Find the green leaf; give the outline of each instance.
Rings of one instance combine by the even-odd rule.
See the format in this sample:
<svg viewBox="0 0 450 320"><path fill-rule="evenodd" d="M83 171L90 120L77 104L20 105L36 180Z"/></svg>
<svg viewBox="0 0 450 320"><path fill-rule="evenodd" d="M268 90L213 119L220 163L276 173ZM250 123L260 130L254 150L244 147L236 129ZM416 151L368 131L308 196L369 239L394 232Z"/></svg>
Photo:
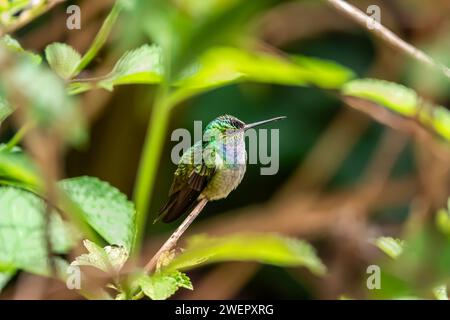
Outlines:
<svg viewBox="0 0 450 320"><path fill-rule="evenodd" d="M174 294L180 288L185 288L193 291L193 287L191 282L187 275L178 271L173 271L171 272L159 272L154 274L150 276L146 275L141 276L137 281L143 292L147 296L153 300L164 300L168 298Z"/></svg>
<svg viewBox="0 0 450 320"><path fill-rule="evenodd" d="M431 129L450 142L450 112L447 108L429 103L420 98L415 91L402 85L382 80L372 79L359 79L348 82L342 87L342 94L348 96L356 97L368 100L386 107L403 116L410 117L420 121L422 125Z"/></svg>
<svg viewBox="0 0 450 320"><path fill-rule="evenodd" d="M16 149L11 151L4 150L4 145L0 145L0 184L5 184L20 187L27 190L33 191L37 191L41 189L42 185L41 179L36 167L28 157L21 151Z"/></svg>
<svg viewBox="0 0 450 320"><path fill-rule="evenodd" d="M32 62L36 64L40 64L42 62L42 58L38 55L32 52L24 50L23 48L17 40L13 38L9 35L6 35L0 38L0 45L2 45L12 52L21 53L22 53L29 58Z"/></svg>
<svg viewBox="0 0 450 320"><path fill-rule="evenodd" d="M1 293L3 289L7 284L12 277L16 274L17 270L15 268L11 268L8 270L4 270L6 271L0 270L0 293Z"/></svg>
<svg viewBox="0 0 450 320"><path fill-rule="evenodd" d="M395 259L401 255L403 251L405 244L403 240L391 238L392 237L381 237L377 239L376 238L375 244L377 247L390 257L394 259Z"/></svg>
<svg viewBox="0 0 450 320"><path fill-rule="evenodd" d="M125 263L128 259L129 253L124 247L118 246L107 246L103 248L88 240L84 240L83 243L89 253L88 254L84 254L76 258L70 265L85 266L91 266L101 270L106 273L119 273Z"/></svg>
<svg viewBox="0 0 450 320"><path fill-rule="evenodd" d="M181 79L177 84L182 90L203 91L208 89L238 82L249 81L276 84L300 86L312 85L316 85L327 89L340 87L354 76L351 71L335 63L314 58L299 56L295 56L288 58L257 52L250 52L236 48L226 47L216 47L206 52L201 58L199 65L191 68L190 74Z"/></svg>
<svg viewBox="0 0 450 320"><path fill-rule="evenodd" d="M437 212L436 217L436 224L439 230L446 235L450 237L450 211L448 211L444 209L441 209Z"/></svg>
<svg viewBox="0 0 450 320"><path fill-rule="evenodd" d="M160 48L156 46L143 45L139 48L128 52L123 55L117 63L110 74L106 78L99 82L100 86L108 90L112 90L113 87L117 85L143 83L152 84L161 82L162 76L162 53Z"/></svg>
<svg viewBox="0 0 450 320"><path fill-rule="evenodd" d="M75 100L66 94L65 84L49 69L42 65L36 65L26 60L20 59L8 70L8 82L1 83L0 86L4 87L6 92L17 95L18 90L28 104L30 118L39 126L48 130L52 130L57 132L63 137L75 144L79 144L85 141L86 137L86 133L84 120Z"/></svg>
<svg viewBox="0 0 450 320"><path fill-rule="evenodd" d="M167 0L148 0L146 1L135 1L129 16L131 20L126 24L136 25L135 29L141 29L152 41L163 48L166 61L166 75L170 82L180 74L186 67L190 65L206 50L215 45L222 45L232 43L245 36L247 29L253 17L268 7L270 0L248 1L221 1L220 5L210 4L211 1L196 1L209 3L203 6L215 9L207 12L203 10L201 14L195 17L189 16L192 10L186 10L186 3L175 5Z"/></svg>
<svg viewBox="0 0 450 320"><path fill-rule="evenodd" d="M77 67L81 60L81 56L75 49L70 46L66 44L60 43L54 43L46 46L45 52L46 58L51 68L63 79L67 80L77 75L76 71Z"/></svg>
<svg viewBox="0 0 450 320"><path fill-rule="evenodd" d="M431 110L431 114L430 118L431 124L435 131L443 137L450 141L450 112L447 108L440 106L434 106ZM420 117L424 118L424 113L421 113Z"/></svg>
<svg viewBox="0 0 450 320"><path fill-rule="evenodd" d="M60 185L69 197L83 212L85 220L110 244L124 246L129 253L133 244L136 229L135 220L136 213L133 203L127 200L127 197L111 185L96 178L90 177L79 177L61 181Z"/></svg>
<svg viewBox="0 0 450 320"><path fill-rule="evenodd" d="M45 237L46 232L45 223L46 206L44 202L35 195L29 192L11 187L0 187L0 266L20 269L41 275L50 275L50 264L48 260L48 252ZM77 241L78 234L68 223L64 222L58 214L52 213L50 217L49 232L50 241L53 252L58 254L67 253Z"/></svg>
<svg viewBox="0 0 450 320"><path fill-rule="evenodd" d="M438 286L433 289L433 293L436 299L439 300L448 300L447 288L446 285L441 285L439 286Z"/></svg>
<svg viewBox="0 0 450 320"><path fill-rule="evenodd" d="M326 268L317 256L313 247L306 242L299 240L272 234L238 234L238 235L219 237L196 236L189 239L187 247L181 254L176 257L167 265L160 268L163 270L183 270L191 268L201 264L229 261L257 261L263 263L279 266L304 266L317 275L321 275L326 272Z"/></svg>
<svg viewBox="0 0 450 320"><path fill-rule="evenodd" d="M6 119L13 111L12 107L10 105L6 99L4 97L0 96L0 123Z"/></svg>
<svg viewBox="0 0 450 320"><path fill-rule="evenodd" d="M415 91L399 84L377 79L358 79L349 82L344 85L342 89L342 94L349 96L357 97L369 100L382 105L395 111L404 116L413 116L418 113L419 105L419 99Z"/></svg>

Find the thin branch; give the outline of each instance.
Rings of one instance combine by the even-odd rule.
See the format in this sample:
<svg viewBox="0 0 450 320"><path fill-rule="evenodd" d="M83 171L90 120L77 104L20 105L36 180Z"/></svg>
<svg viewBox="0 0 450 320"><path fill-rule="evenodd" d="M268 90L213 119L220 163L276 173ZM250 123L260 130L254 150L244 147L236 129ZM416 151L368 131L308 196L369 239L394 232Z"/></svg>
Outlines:
<svg viewBox="0 0 450 320"><path fill-rule="evenodd" d="M385 41L395 48L396 48L415 59L429 66L442 72L446 77L450 79L450 69L441 63L436 61L424 52L404 41L391 31L374 19L366 15L364 12L350 4L342 0L327 0L329 4L333 6L337 10L350 18L365 28L376 36Z"/></svg>
<svg viewBox="0 0 450 320"><path fill-rule="evenodd" d="M163 245L159 250L147 264L144 269L147 273L151 273L155 268L157 264L159 258L163 252L169 251L175 247L179 239L184 233L200 213L206 205L207 201L206 199L202 199L196 206L179 227L175 231Z"/></svg>
<svg viewBox="0 0 450 320"><path fill-rule="evenodd" d="M0 36L3 36L5 34L11 33L23 27L35 19L51 10L52 9L59 4L66 1L67 0L51 0L44 7L36 9L32 14L26 15L22 15L23 17L19 18L13 25L2 28L0 28Z"/></svg>

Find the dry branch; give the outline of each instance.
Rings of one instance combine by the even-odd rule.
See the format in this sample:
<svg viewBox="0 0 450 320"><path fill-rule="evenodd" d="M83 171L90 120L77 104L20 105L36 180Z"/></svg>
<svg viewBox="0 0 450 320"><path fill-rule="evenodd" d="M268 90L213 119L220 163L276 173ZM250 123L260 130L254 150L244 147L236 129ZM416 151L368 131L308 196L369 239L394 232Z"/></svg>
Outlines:
<svg viewBox="0 0 450 320"><path fill-rule="evenodd" d="M450 69L441 63L436 61L424 52L403 40L387 28L377 21L366 15L364 12L350 4L342 0L327 0L330 5L340 12L353 20L373 34L389 44L393 47L415 59L429 66L442 72L446 77L450 79ZM371 28L368 27L370 24Z"/></svg>

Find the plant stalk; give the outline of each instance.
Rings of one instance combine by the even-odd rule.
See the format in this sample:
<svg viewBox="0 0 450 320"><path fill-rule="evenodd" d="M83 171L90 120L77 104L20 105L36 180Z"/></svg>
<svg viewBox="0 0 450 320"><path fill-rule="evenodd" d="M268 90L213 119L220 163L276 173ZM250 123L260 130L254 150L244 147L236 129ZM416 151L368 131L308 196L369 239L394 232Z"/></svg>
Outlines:
<svg viewBox="0 0 450 320"><path fill-rule="evenodd" d="M146 219L152 196L154 188L154 184L158 167L164 144L164 138L167 131L170 113L170 109L167 104L166 92L162 88L157 97L152 111L149 123L138 170L134 192L134 202L136 206L137 214L136 223L137 229L135 243L133 250L134 255L139 254L143 239L146 223Z"/></svg>
<svg viewBox="0 0 450 320"><path fill-rule="evenodd" d="M185 219L182 223L169 238L162 246L149 262L147 264L144 269L146 273L150 273L154 271L154 270L157 265L158 260L162 253L172 250L176 245L180 238L204 208L207 203L207 199L202 199Z"/></svg>

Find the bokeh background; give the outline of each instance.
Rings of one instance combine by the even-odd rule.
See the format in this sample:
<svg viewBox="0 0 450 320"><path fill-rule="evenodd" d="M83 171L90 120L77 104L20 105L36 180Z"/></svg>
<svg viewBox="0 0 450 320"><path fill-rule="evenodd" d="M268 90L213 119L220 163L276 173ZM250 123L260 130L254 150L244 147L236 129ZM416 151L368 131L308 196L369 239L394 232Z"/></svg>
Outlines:
<svg viewBox="0 0 450 320"><path fill-rule="evenodd" d="M367 265L382 263L387 259L370 241L381 235L400 237L421 225L432 223L435 212L446 205L450 187L448 158L433 155L425 143L415 140L409 133L381 124L368 115L343 104L335 92L318 89L247 83L224 87L196 97L176 107L171 114L169 133L178 127L193 130L193 120L200 120L206 123L223 114L232 114L247 123L281 115L289 118L272 126L280 129L280 170L275 176L260 176L260 165L249 165L244 181L227 199L209 204L188 233L225 234L240 231L262 231L277 232L311 241L330 270L325 278L317 278L303 269L289 268L285 269L249 263L227 263L205 267L190 273L196 291L180 291L174 298L189 299L269 298L286 299L334 299L344 294L356 298L366 298L372 295L365 287ZM283 52L329 59L350 68L360 77L373 77L401 83L414 88L422 97L443 105L450 105L449 81L425 69L337 12L323 1L279 1L258 17L252 32L270 47ZM65 158L65 173L66 177L90 175L109 182L131 197L154 94L156 88L147 85L120 86L112 92L97 90L83 94L81 98L90 128L90 143L79 149L69 149ZM381 7L383 24L407 41L426 50L442 62L449 64L450 3L445 0L362 0L349 2L364 10L373 3ZM87 49L112 5L112 0L90 1L70 1L58 6L14 34L26 49L40 52L51 42L66 42L82 53ZM147 260L176 225L150 224L166 198L176 166L170 161L170 151L175 144L168 133L158 173L154 196L149 215L143 261ZM130 45L144 40L130 36L126 18L121 18L110 40L84 76L104 75ZM68 30L64 27L67 16L65 9L69 3L79 4L82 14L82 30ZM13 129L6 126L1 131L2 140L11 135ZM424 274L420 272L415 279L419 281Z"/></svg>

